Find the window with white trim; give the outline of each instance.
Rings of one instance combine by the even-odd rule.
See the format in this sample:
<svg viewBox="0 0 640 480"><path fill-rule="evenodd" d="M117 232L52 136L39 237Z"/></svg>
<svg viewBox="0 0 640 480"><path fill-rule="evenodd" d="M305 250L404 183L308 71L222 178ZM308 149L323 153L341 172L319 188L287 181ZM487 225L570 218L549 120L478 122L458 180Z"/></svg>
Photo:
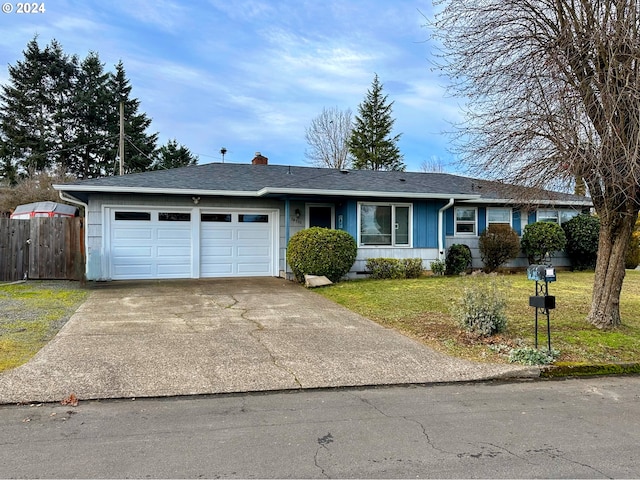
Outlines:
<svg viewBox="0 0 640 480"><path fill-rule="evenodd" d="M410 246L410 241L412 228L411 221L411 204L372 203L358 203L359 213L358 217L359 225L359 244L365 246Z"/></svg>
<svg viewBox="0 0 640 480"><path fill-rule="evenodd" d="M559 223L559 213L557 210L545 209L539 209L537 212L537 221L542 222Z"/></svg>
<svg viewBox="0 0 640 480"><path fill-rule="evenodd" d="M511 217L512 213L511 208L506 208L489 207L487 210L487 224L505 224L511 227L512 223L512 219Z"/></svg>
<svg viewBox="0 0 640 480"><path fill-rule="evenodd" d="M477 215L477 209L472 207L455 207L455 235L476 235Z"/></svg>

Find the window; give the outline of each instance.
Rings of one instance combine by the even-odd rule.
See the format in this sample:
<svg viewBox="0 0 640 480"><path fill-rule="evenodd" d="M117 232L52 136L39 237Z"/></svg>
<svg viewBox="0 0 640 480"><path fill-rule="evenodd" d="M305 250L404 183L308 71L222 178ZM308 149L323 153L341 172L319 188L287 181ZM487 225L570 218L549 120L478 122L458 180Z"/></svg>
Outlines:
<svg viewBox="0 0 640 480"><path fill-rule="evenodd" d="M151 217L150 212L145 212L123 211L115 211L115 220L122 221L150 221Z"/></svg>
<svg viewBox="0 0 640 480"><path fill-rule="evenodd" d="M488 225L493 224L505 224L511 226L511 208L487 208L487 221Z"/></svg>
<svg viewBox="0 0 640 480"><path fill-rule="evenodd" d="M307 208L308 227L319 227L332 229L334 223L333 219L334 215L334 211L332 206L318 205L309 205Z"/></svg>
<svg viewBox="0 0 640 480"><path fill-rule="evenodd" d="M560 213L556 210L545 209L541 209L537 211L537 221L542 222L559 223L559 218L558 213Z"/></svg>
<svg viewBox="0 0 640 480"><path fill-rule="evenodd" d="M205 213L201 214L201 222L231 222L231 214L209 213Z"/></svg>
<svg viewBox="0 0 640 480"><path fill-rule="evenodd" d="M238 221L242 223L268 223L268 215L246 214L241 214L237 217L239 217Z"/></svg>
<svg viewBox="0 0 640 480"><path fill-rule="evenodd" d="M564 223L579 215L580 212L579 212L575 210L560 210L560 217L561 223Z"/></svg>
<svg viewBox="0 0 640 480"><path fill-rule="evenodd" d="M158 217L159 221L182 222L189 222L191 219L191 213L169 212L160 212Z"/></svg>
<svg viewBox="0 0 640 480"><path fill-rule="evenodd" d="M455 233L463 235L475 235L476 231L476 224L477 212L476 208L462 207L457 207L455 210Z"/></svg>
<svg viewBox="0 0 640 480"><path fill-rule="evenodd" d="M363 203L359 205L359 222L360 244L372 246L409 246L411 227L410 223L411 213L411 205L383 204L375 204Z"/></svg>

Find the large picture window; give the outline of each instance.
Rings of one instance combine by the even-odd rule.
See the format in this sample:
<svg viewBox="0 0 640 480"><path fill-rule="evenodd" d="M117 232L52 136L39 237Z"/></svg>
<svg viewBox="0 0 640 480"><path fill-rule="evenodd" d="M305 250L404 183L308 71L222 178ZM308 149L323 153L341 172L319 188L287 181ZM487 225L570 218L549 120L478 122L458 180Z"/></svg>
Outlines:
<svg viewBox="0 0 640 480"><path fill-rule="evenodd" d="M476 235L477 212L477 208L465 207L457 207L455 210L455 233L461 235Z"/></svg>
<svg viewBox="0 0 640 480"><path fill-rule="evenodd" d="M359 241L360 245L371 246L410 246L411 226L411 206L399 204L384 204L362 203L359 206L359 231L360 237Z"/></svg>

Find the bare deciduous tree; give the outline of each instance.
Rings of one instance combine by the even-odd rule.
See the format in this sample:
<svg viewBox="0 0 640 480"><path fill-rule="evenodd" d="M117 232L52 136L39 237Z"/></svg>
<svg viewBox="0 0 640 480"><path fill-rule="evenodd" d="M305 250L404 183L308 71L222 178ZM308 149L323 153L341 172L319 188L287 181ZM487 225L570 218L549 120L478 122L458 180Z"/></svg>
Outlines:
<svg viewBox="0 0 640 480"><path fill-rule="evenodd" d="M598 255L591 308L587 320L601 329L621 324L619 301L625 272L624 259L640 204L640 13L638 0L440 0L441 11L434 20L434 37L443 47L439 63L452 80L451 92L467 99L467 116L459 131L463 156L479 172L508 181L547 188L583 179L601 221Z"/></svg>
<svg viewBox="0 0 640 480"><path fill-rule="evenodd" d="M445 165L441 158L436 156L433 156L428 159L421 162L420 167L420 171L426 173L445 173Z"/></svg>
<svg viewBox="0 0 640 480"><path fill-rule="evenodd" d="M321 167L341 169L346 169L350 167L349 151L347 142L351 134L352 124L352 113L350 109L342 111L336 107L328 108L323 108L322 113L313 119L310 125L305 131L305 138L310 148L304 152L311 164Z"/></svg>

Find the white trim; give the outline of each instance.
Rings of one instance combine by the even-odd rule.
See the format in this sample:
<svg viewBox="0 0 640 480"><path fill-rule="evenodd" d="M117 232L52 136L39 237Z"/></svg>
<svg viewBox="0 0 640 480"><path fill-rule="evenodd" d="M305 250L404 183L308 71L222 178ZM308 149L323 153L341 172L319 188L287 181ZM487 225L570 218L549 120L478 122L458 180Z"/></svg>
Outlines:
<svg viewBox="0 0 640 480"><path fill-rule="evenodd" d="M478 215L478 207L459 206L455 206L454 209L454 237L472 237L478 235L478 224L479 220ZM475 214L474 227L474 232L458 232L457 229L458 224L457 213L457 209L465 209L474 210ZM472 223L469 221L463 221L459 223L467 224Z"/></svg>
<svg viewBox="0 0 640 480"><path fill-rule="evenodd" d="M508 225L513 228L513 208L511 207L488 207L486 208L485 221L485 228L488 228L489 225L493 223L498 224L506 224L506 222L490 222L489 218L489 214L490 210L508 210L509 212L509 216Z"/></svg>
<svg viewBox="0 0 640 480"><path fill-rule="evenodd" d="M578 207L579 206L588 207L592 206L592 202L588 200L581 201L579 200L551 200L547 199L543 200L529 200L525 202L521 200L509 199L488 199L480 197L480 198L465 200L460 200L461 203L468 204L498 204L520 206L524 203L529 205L543 205L551 207L554 206L568 206L566 207L574 206Z"/></svg>

